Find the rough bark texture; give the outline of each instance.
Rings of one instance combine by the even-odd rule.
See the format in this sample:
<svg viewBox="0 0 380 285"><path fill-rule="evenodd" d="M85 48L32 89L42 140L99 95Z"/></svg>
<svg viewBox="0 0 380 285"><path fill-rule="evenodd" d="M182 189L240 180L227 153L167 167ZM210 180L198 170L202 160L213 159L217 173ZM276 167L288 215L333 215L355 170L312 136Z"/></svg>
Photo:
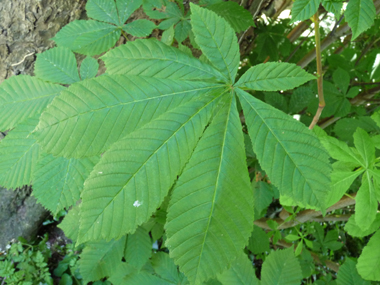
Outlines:
<svg viewBox="0 0 380 285"><path fill-rule="evenodd" d="M32 74L36 54L44 51L54 46L54 42L50 40L61 28L69 22L79 18L84 10L85 1L81 0L0 0L0 83L5 79L17 74Z"/></svg>
<svg viewBox="0 0 380 285"><path fill-rule="evenodd" d="M36 54L44 51L54 46L54 42L50 40L64 25L76 19L79 19L84 11L85 1L79 0L0 0L0 83L9 77L20 74L33 74L33 70ZM35 198L30 195L31 191L31 187L22 187L24 188L11 191L0 187L0 248L4 248L7 243L13 239L17 239L18 236L22 236L27 239L33 238L42 222L47 217L48 213L41 205L37 204Z"/></svg>

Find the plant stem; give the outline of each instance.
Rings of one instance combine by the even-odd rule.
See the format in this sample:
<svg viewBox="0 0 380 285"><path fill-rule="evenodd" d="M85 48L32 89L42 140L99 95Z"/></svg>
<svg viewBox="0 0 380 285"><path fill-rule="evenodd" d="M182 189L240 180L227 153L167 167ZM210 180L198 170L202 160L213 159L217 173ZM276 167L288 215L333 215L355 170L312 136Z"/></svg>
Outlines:
<svg viewBox="0 0 380 285"><path fill-rule="evenodd" d="M318 12L316 12L317 13L313 16L315 35L316 47L316 51L317 73L317 77L318 93L319 103L317 111L309 127L309 129L313 129L314 127L317 123L326 104L324 99L323 90L323 75L321 57L321 47L320 38L319 23L319 19Z"/></svg>

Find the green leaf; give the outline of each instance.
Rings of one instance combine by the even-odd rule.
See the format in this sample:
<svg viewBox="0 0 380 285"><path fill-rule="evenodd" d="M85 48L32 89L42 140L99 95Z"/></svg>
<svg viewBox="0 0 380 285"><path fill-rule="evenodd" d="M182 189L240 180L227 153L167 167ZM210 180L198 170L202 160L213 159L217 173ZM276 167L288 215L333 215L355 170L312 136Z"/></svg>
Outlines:
<svg viewBox="0 0 380 285"><path fill-rule="evenodd" d="M94 19L99 21L112 23L116 25L119 25L119 20L118 13L117 13L115 1L105 0L89 0L86 5L86 8L87 16Z"/></svg>
<svg viewBox="0 0 380 285"><path fill-rule="evenodd" d="M246 72L243 75L235 85L235 87L247 88L255 90L270 91L275 91L292 89L301 85L310 80L316 79L313 75L309 74L300 67L293 64L288 63L284 63L268 62L270 63L260 64L252 67Z"/></svg>
<svg viewBox="0 0 380 285"><path fill-rule="evenodd" d="M268 237L264 230L259 227L255 225L254 226L254 227L249 240L248 249L254 254L258 254L263 253L267 251L269 252L270 250L269 238Z"/></svg>
<svg viewBox="0 0 380 285"><path fill-rule="evenodd" d="M89 175L99 158L68 159L61 157L53 157L52 155L43 153L37 162L37 164L33 174L33 194L40 203L54 214L56 214L61 210L76 204L75 203L79 200L84 181Z"/></svg>
<svg viewBox="0 0 380 285"><path fill-rule="evenodd" d="M150 18L155 19L163 19L172 18L178 21L180 20L183 15L181 11L176 4L172 2L169 0L143 0L143 7L144 11ZM173 23L168 26L175 24Z"/></svg>
<svg viewBox="0 0 380 285"><path fill-rule="evenodd" d="M355 218L356 222L362 230L367 230L374 221L375 220L378 206L378 204L374 185L370 175L368 171L363 174L362 180L362 184L359 189L356 198L355 213L356 211Z"/></svg>
<svg viewBox="0 0 380 285"><path fill-rule="evenodd" d="M131 34L132 36L139 37L145 37L151 34L154 28L155 30L156 26L153 22L145 19L139 19L134 21L123 26L123 30L127 33Z"/></svg>
<svg viewBox="0 0 380 285"><path fill-rule="evenodd" d="M367 132L360 128L358 128L354 134L354 142L355 146L358 151L364 162L363 167L367 168L373 164L375 160L375 146Z"/></svg>
<svg viewBox="0 0 380 285"><path fill-rule="evenodd" d="M265 102L270 105L286 113L288 112L288 102L284 95L276 92L266 92L265 95Z"/></svg>
<svg viewBox="0 0 380 285"><path fill-rule="evenodd" d="M329 153L333 158L341 161L353 164L355 166L359 166L363 164L362 160L360 158L355 149L350 147L345 143L333 137L327 136L325 137L321 137L320 140L322 144Z"/></svg>
<svg viewBox="0 0 380 285"><path fill-rule="evenodd" d="M238 256L232 263L231 267L220 274L218 274L217 278L221 283L226 285L230 284L239 285L259 285L260 283L255 274L255 271L252 265L252 263L247 256L242 251Z"/></svg>
<svg viewBox="0 0 380 285"><path fill-rule="evenodd" d="M141 0L132 0L134 1L128 0L116 0L116 4L119 16L120 24L121 25L125 23L127 19L131 16L133 12L139 8L142 4L143 1Z"/></svg>
<svg viewBox="0 0 380 285"><path fill-rule="evenodd" d="M293 5L292 10L292 18L291 22L293 23L296 21L303 21L308 19L312 17L317 11L321 2L321 0L296 0Z"/></svg>
<svg viewBox="0 0 380 285"><path fill-rule="evenodd" d="M369 28L373 25L376 14L376 10L374 4L372 0L353 0L348 2L345 13L345 18L348 24L352 30L352 41L356 39L360 34Z"/></svg>
<svg viewBox="0 0 380 285"><path fill-rule="evenodd" d="M64 231L66 237L70 238L73 242L76 242L78 235L79 231L78 222L80 218L79 214L80 212L79 205L77 205L72 208L64 218L60 224L57 226L60 228Z"/></svg>
<svg viewBox="0 0 380 285"><path fill-rule="evenodd" d="M289 105L289 112L292 113L297 113L309 105L309 104L315 97L315 95L312 90L308 87L300 87L296 89L295 89L292 94L290 98Z"/></svg>
<svg viewBox="0 0 380 285"><path fill-rule="evenodd" d="M379 229L380 227L380 215L378 212L374 221L369 227L368 229L363 231L360 226L356 223L355 214L350 217L344 228L346 232L350 235L354 237L364 237L369 235L373 233Z"/></svg>
<svg viewBox="0 0 380 285"><path fill-rule="evenodd" d="M296 285L300 284L302 277L302 271L300 265L298 261L294 255L293 248L291 248L284 250L278 250L271 252L269 256L266 259L262 267L261 276L261 285L272 285L276 284L287 285Z"/></svg>
<svg viewBox="0 0 380 285"><path fill-rule="evenodd" d="M82 80L89 79L95 77L97 73L99 68L99 64L97 60L91 57L87 57L81 62L80 71L80 75Z"/></svg>
<svg viewBox="0 0 380 285"><path fill-rule="evenodd" d="M380 112L378 111L376 112L374 112L371 117L371 118L376 124L376 125L380 127Z"/></svg>
<svg viewBox="0 0 380 285"><path fill-rule="evenodd" d="M349 73L341 68L339 68L335 70L333 74L333 78L335 85L337 85L343 94L346 94L350 83L350 78ZM342 1L341 3L343 3Z"/></svg>
<svg viewBox="0 0 380 285"><path fill-rule="evenodd" d="M37 55L37 58L34 71L37 77L43 80L54 82L52 83L71 84L80 81L77 68L77 64L75 56L69 49L62 47L56 47Z"/></svg>
<svg viewBox="0 0 380 285"><path fill-rule="evenodd" d="M356 262L348 258L346 258L346 260L343 265L339 268L337 279L337 285L369 285L372 283L371 282L363 280L359 274L358 273L356 267Z"/></svg>
<svg viewBox="0 0 380 285"><path fill-rule="evenodd" d="M40 151L39 146L36 141L31 135L32 132L38 122L37 116L25 120L25 121L20 124L4 138L0 141L0 185L10 189L14 189L22 186L31 184L32 178L32 174L35 170Z"/></svg>
<svg viewBox="0 0 380 285"><path fill-rule="evenodd" d="M166 245L168 246L170 255L180 267L181 272L185 274L192 283L199 283L209 279L224 271L232 260L238 256L247 242L252 229L253 219L253 199L245 159L244 141L235 99L230 97L232 93L225 96L227 102L214 118L204 133L173 190L168 212L167 222L165 226L167 237Z"/></svg>
<svg viewBox="0 0 380 285"><path fill-rule="evenodd" d="M172 284L167 281L158 277L158 276L154 275L150 272L145 270L137 271L130 268L121 268L121 270L119 276L112 276L112 278L108 279L114 285L134 284L137 285L168 285Z"/></svg>
<svg viewBox="0 0 380 285"><path fill-rule="evenodd" d="M339 18L341 14L341 11L343 7L343 1L329 0L322 0L322 4L323 6L328 12L333 13L336 19L340 19Z"/></svg>
<svg viewBox="0 0 380 285"><path fill-rule="evenodd" d="M176 25L175 30L175 39L179 42L177 43L182 43L188 36L191 29L191 26L190 21L186 20L182 20Z"/></svg>
<svg viewBox="0 0 380 285"><path fill-rule="evenodd" d="M165 45L171 46L173 44L174 38L174 27L172 26L166 30L162 33L161 40L161 42L167 44Z"/></svg>
<svg viewBox="0 0 380 285"><path fill-rule="evenodd" d="M343 169L339 167L340 163L337 162L333 164L333 171L331 175L331 189L335 189L332 191L330 191L328 201L328 206L331 206L339 201L343 196L349 188L355 179L365 171L361 170L352 171L352 167L350 167Z"/></svg>
<svg viewBox="0 0 380 285"><path fill-rule="evenodd" d="M282 195L288 195L298 202L317 207L321 209L325 207L325 200L329 190L331 167L328 160L328 155L321 145L317 137L301 123L287 115L253 97L249 94L237 88L237 92L243 109L250 137L251 137L253 148L262 167L266 172L270 178L272 183L277 187ZM297 140L293 139L297 136Z"/></svg>
<svg viewBox="0 0 380 285"><path fill-rule="evenodd" d="M140 270L149 259L152 254L152 244L151 239L149 235L149 232L142 227L138 227L134 233L127 236L127 240L124 255L125 261L132 265L132 266L138 270Z"/></svg>
<svg viewBox="0 0 380 285"><path fill-rule="evenodd" d="M123 255L124 248L125 244L125 237L118 240L112 240L108 242L103 241L95 242L91 242L87 244L80 256L79 262L79 266L81 274L83 279L83 283L86 284L91 281L95 281L103 278L111 276L117 267L121 262Z"/></svg>
<svg viewBox="0 0 380 285"><path fill-rule="evenodd" d="M92 20L84 21L86 20L75 20L62 28L53 39L58 46L66 47L75 52L87 55L97 55L108 50L115 45L121 34L121 30L113 25Z"/></svg>
<svg viewBox="0 0 380 285"><path fill-rule="evenodd" d="M358 87L352 87L354 88L350 88L350 89L346 95L346 98L353 98L357 96L360 92L360 88Z"/></svg>
<svg viewBox="0 0 380 285"><path fill-rule="evenodd" d="M168 281L174 284L180 284L180 278L179 273L177 267L167 253L163 252L157 252L153 254L152 259L152 265L155 271L159 276Z"/></svg>
<svg viewBox="0 0 380 285"><path fill-rule="evenodd" d="M105 54L102 59L105 63L108 74L126 74L139 75L148 77L167 78L181 80L189 80L218 81L222 80L223 75L212 67L187 54L154 39L149 40L137 40L118 47Z"/></svg>
<svg viewBox="0 0 380 285"><path fill-rule="evenodd" d="M19 123L30 117L40 114L53 99L56 96L65 88L61 86L44 82L34 77L21 75L17 76L14 76L4 81L0 86L0 130L4 131L15 127Z"/></svg>
<svg viewBox="0 0 380 285"><path fill-rule="evenodd" d="M230 1L226 1L228 2L223 2L207 6L207 10L208 9L214 12L225 19L231 26L235 31L235 32L239 32L244 31L250 27L255 25L252 16L252 14L237 3Z"/></svg>
<svg viewBox="0 0 380 285"><path fill-rule="evenodd" d="M257 212L257 216L255 213L255 219L257 219L265 215L267 207L270 205L273 200L273 194L272 185L265 182L259 181L256 183L252 183L253 188L254 204L254 209L256 214Z"/></svg>
<svg viewBox="0 0 380 285"><path fill-rule="evenodd" d="M190 100L196 96L204 96L209 92L215 91L218 86L201 82L193 82L166 80L133 76L116 75L110 76L105 75L74 84L53 101L42 115L36 130L36 136L46 152L59 156L79 158L97 155L105 151L110 145L131 132L171 109ZM143 90L140 86L144 86Z"/></svg>
<svg viewBox="0 0 380 285"><path fill-rule="evenodd" d="M103 239L118 238L127 233L134 232L137 227L148 220L152 214L160 205L190 156L205 127L209 121L216 103L217 99L208 97L201 100L193 101L179 107L161 116L140 129L128 135L113 145L103 156L85 183L85 187L82 196L80 231L80 241Z"/></svg>
<svg viewBox="0 0 380 285"><path fill-rule="evenodd" d="M223 74L229 83L235 82L235 78L240 61L239 50L236 34L227 22L222 18L213 12L191 3L191 21L192 29L194 33L196 42L200 47L203 53L214 66Z"/></svg>
<svg viewBox="0 0 380 285"><path fill-rule="evenodd" d="M380 281L380 273L379 269L380 263L380 246L379 248L380 240L380 231L377 231L371 238L368 243L364 248L358 260L358 263L356 267L361 277L367 280Z"/></svg>

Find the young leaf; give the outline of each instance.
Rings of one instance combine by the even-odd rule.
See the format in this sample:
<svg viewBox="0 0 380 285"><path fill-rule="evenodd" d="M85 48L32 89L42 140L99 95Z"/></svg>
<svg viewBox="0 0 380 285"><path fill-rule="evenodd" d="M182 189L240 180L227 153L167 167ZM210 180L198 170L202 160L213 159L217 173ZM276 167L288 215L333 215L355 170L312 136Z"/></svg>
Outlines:
<svg viewBox="0 0 380 285"><path fill-rule="evenodd" d="M59 156L79 158L97 155L102 153L112 144L129 133L169 110L192 99L196 96L204 95L213 90L217 89L217 85L199 82L164 80L157 78L117 75L110 76L105 75L72 85L51 104L42 115L36 130L36 136L46 152ZM141 86L145 86L142 90Z"/></svg>
<svg viewBox="0 0 380 285"><path fill-rule="evenodd" d="M97 60L91 57L87 57L81 62L80 71L80 75L82 80L89 79L95 77L97 73L99 68L99 64Z"/></svg>
<svg viewBox="0 0 380 285"><path fill-rule="evenodd" d="M380 281L380 273L379 269L378 264L380 264L380 246L379 248L380 240L380 231L378 230L371 238L368 243L364 248L358 260L358 263L356 267L358 271L362 278L375 281Z"/></svg>
<svg viewBox="0 0 380 285"><path fill-rule="evenodd" d="M173 44L174 38L174 27L172 26L166 30L162 33L161 40L161 42L169 46L171 46Z"/></svg>
<svg viewBox="0 0 380 285"><path fill-rule="evenodd" d="M367 168L373 164L375 160L375 146L367 132L360 128L358 128L354 134L354 142L355 146L362 158L364 162L363 164L364 168Z"/></svg>
<svg viewBox="0 0 380 285"><path fill-rule="evenodd" d="M1 140L0 147L0 185L10 189L15 189L15 188L30 184L32 180L32 174L35 170L40 151L39 146L36 141L31 135L32 132L38 122L37 116L25 120L17 126L17 128L10 132L5 138Z"/></svg>
<svg viewBox="0 0 380 285"><path fill-rule="evenodd" d="M260 64L252 67L246 72L243 75L235 85L235 87L247 88L255 90L270 91L275 91L292 89L301 85L310 80L316 79L313 75L309 74L300 67L294 64L284 63L268 62L270 63Z"/></svg>
<svg viewBox="0 0 380 285"><path fill-rule="evenodd" d="M166 78L180 80L207 80L218 81L223 80L223 75L218 71L209 65L204 63L193 57L163 43L154 39L149 40L137 40L133 42L129 42L106 53L102 58L105 63L108 74L126 74L139 75L149 77Z"/></svg>
<svg viewBox="0 0 380 285"><path fill-rule="evenodd" d="M87 55L97 55L108 50L115 45L116 41L120 38L121 30L115 26L105 23L92 20L84 21L86 20L75 20L64 27L59 31L53 39L58 46L66 47L75 52Z"/></svg>
<svg viewBox="0 0 380 285"><path fill-rule="evenodd" d="M232 263L231 267L220 274L218 274L217 279L223 284L246 285L259 285L260 283L255 274L255 271L251 262L245 253L241 252L237 257Z"/></svg>
<svg viewBox="0 0 380 285"><path fill-rule="evenodd" d="M203 53L214 66L224 75L228 82L234 83L240 59L236 34L228 23L222 18L213 12L209 10L200 7L194 4L190 3L191 9L191 24L195 36L195 40L200 47Z"/></svg>
<svg viewBox="0 0 380 285"><path fill-rule="evenodd" d="M296 0L293 5L292 10L292 18L291 22L299 21L303 21L308 19L314 15L317 11L321 2L321 0Z"/></svg>
<svg viewBox="0 0 380 285"><path fill-rule="evenodd" d="M363 280L359 274L358 273L356 267L356 262L348 258L346 258L346 260L343 265L339 268L338 274L336 282L337 282L337 285L369 285L372 283L371 282Z"/></svg>
<svg viewBox="0 0 380 285"><path fill-rule="evenodd" d="M4 81L0 86L0 130L3 131L14 128L19 123L30 117L40 114L53 99L56 96L65 88L61 86L44 82L34 77L21 75L17 76L14 76Z"/></svg>
<svg viewBox="0 0 380 285"><path fill-rule="evenodd" d="M226 2L222 2L207 6L207 10L208 9L214 12L225 19L231 26L235 31L235 32L239 32L244 31L250 27L255 25L252 16L252 14L237 3L230 1Z"/></svg>
<svg viewBox="0 0 380 285"><path fill-rule="evenodd" d="M369 235L373 233L380 228L380 214L378 213L374 221L369 227L368 229L363 231L360 226L356 223L355 214L350 217L344 228L346 232L350 235L354 237L364 237Z"/></svg>
<svg viewBox="0 0 380 285"><path fill-rule="evenodd" d="M133 233L137 227L148 220L152 214L160 205L190 156L205 127L209 121L218 98L207 98L190 102L162 115L142 128L128 135L113 145L103 156L85 183L85 187L82 196L80 231L80 243L89 240L118 238L127 233Z"/></svg>
<svg viewBox="0 0 380 285"><path fill-rule="evenodd" d="M131 16L133 12L139 8L142 4L143 1L141 0L132 0L134 1L126 0L116 0L116 4L119 16L119 24L122 25L126 22L127 19Z"/></svg>
<svg viewBox="0 0 380 285"><path fill-rule="evenodd" d="M112 275L115 270L121 262L125 245L126 238L122 237L121 239L117 240L112 240L108 242L103 241L95 242L91 242L87 244L80 256L79 262L79 266L81 274L83 279L83 283L86 284L91 281L95 281L103 278Z"/></svg>
<svg viewBox="0 0 380 285"><path fill-rule="evenodd" d="M153 22L145 19L139 19L134 21L123 26L123 30L133 36L138 37L145 37L151 34L154 28L155 30L156 26Z"/></svg>
<svg viewBox="0 0 380 285"><path fill-rule="evenodd" d="M186 20L182 20L176 25L175 30L175 39L179 42L177 43L182 43L188 36L191 29L191 26L190 21Z"/></svg>
<svg viewBox="0 0 380 285"><path fill-rule="evenodd" d="M125 260L131 265L139 271L144 265L148 261L152 254L152 244L150 236L149 237L149 232L142 227L138 227L134 233L127 236L126 248L125 246L124 256Z"/></svg>
<svg viewBox="0 0 380 285"><path fill-rule="evenodd" d="M352 40L356 39L360 34L369 28L373 25L376 14L376 11L373 0L354 0L348 2L345 13L345 18L348 24L352 30Z"/></svg>
<svg viewBox="0 0 380 285"><path fill-rule="evenodd" d="M295 201L299 202L322 209L326 206L326 197L329 191L331 167L328 160L328 156L326 152L315 135L302 124L289 116L266 104L255 98L249 94L237 88L237 92L243 109L250 137L251 137L253 148L262 167L266 172L275 186L279 188L280 194L292 197ZM293 140L296 135L297 140Z"/></svg>
<svg viewBox="0 0 380 285"><path fill-rule="evenodd" d="M117 13L115 1L111 0L89 0L86 5L86 8L87 16L96 20L98 20L104 22L112 23L116 25L119 25L119 20L118 13Z"/></svg>
<svg viewBox="0 0 380 285"><path fill-rule="evenodd" d="M79 200L81 191L85 180L97 162L98 158L68 159L61 157L53 157L52 155L43 153L38 161L33 174L33 194L39 202L46 208L50 210L53 214L57 214L62 209L67 208L75 204Z"/></svg>
<svg viewBox="0 0 380 285"><path fill-rule="evenodd" d="M277 250L272 252L266 259L262 267L261 276L261 285L271 285L275 284L288 285L299 285L302 278L302 271L300 265L293 252L293 247L285 250Z"/></svg>
<svg viewBox="0 0 380 285"><path fill-rule="evenodd" d="M253 200L245 159L244 141L235 99L230 97L233 94L227 94L225 98L227 102L214 118L204 133L173 190L168 212L167 222L165 226L167 237L166 245L168 246L170 255L180 267L181 272L185 274L192 283L199 283L209 279L224 271L232 260L238 256L246 244L252 230L253 218Z"/></svg>
<svg viewBox="0 0 380 285"><path fill-rule="evenodd" d="M370 175L367 170L363 175L362 180L362 184L357 194L356 199L355 212L356 212L355 216L355 220L357 224L363 230L367 230L375 220L377 211L378 205L377 199L375 191L376 191L372 180Z"/></svg>
<svg viewBox="0 0 380 285"><path fill-rule="evenodd" d="M53 83L70 84L80 81L77 68L77 64L75 56L69 49L62 47L56 47L37 55L37 58L34 71L37 77L43 80L53 82Z"/></svg>

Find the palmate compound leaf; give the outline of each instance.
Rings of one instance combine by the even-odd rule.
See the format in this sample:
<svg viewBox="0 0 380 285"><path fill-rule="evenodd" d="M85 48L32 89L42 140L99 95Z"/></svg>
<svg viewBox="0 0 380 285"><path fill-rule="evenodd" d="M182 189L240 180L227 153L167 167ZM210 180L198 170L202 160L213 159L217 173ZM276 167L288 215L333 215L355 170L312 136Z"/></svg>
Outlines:
<svg viewBox="0 0 380 285"><path fill-rule="evenodd" d="M91 57L87 57L81 62L80 69L80 75L82 80L83 80L95 77L97 73L99 68L99 64L97 60Z"/></svg>
<svg viewBox="0 0 380 285"><path fill-rule="evenodd" d="M111 24L90 20L75 20L62 28L53 39L58 46L66 47L75 52L87 55L97 55L108 50L115 45L116 41L120 38L121 33L121 29Z"/></svg>
<svg viewBox="0 0 380 285"><path fill-rule="evenodd" d="M194 4L190 3L191 11L191 20L192 30L195 36L195 40L203 53L211 63L213 65L221 72L230 83L234 83L240 60L239 49L236 34L229 24L222 18L212 11L202 8Z"/></svg>
<svg viewBox="0 0 380 285"><path fill-rule="evenodd" d="M21 123L3 139L0 141L0 185L10 189L19 187L30 184L32 179L32 174L35 170L37 161L40 153L40 148L36 141L31 135L32 132L38 122L38 115L27 119Z"/></svg>
<svg viewBox="0 0 380 285"><path fill-rule="evenodd" d="M56 96L65 88L61 86L44 82L41 80L34 77L23 75L14 76L3 82L0 86L0 130L3 131L14 128L19 123L25 120L25 119L41 113L52 100Z"/></svg>
<svg viewBox="0 0 380 285"><path fill-rule="evenodd" d="M100 58L105 62L108 74L127 74L161 78L166 78L180 80L186 80L223 81L223 75L211 66L183 52L176 48L167 45L155 39L137 40L118 47L108 52Z"/></svg>
<svg viewBox="0 0 380 285"><path fill-rule="evenodd" d="M358 272L363 279L376 281L380 281L380 246L379 248L380 240L380 230L378 230L370 239L368 243L364 248L358 260L357 268Z"/></svg>
<svg viewBox="0 0 380 285"><path fill-rule="evenodd" d="M35 133L38 140L46 152L59 156L79 158L97 155L103 152L113 143L135 129L138 128L167 111L198 96L202 96L211 91L217 89L219 85L199 82L165 80L157 78L117 75L109 76L104 74L103 76L73 84L51 103L42 115Z"/></svg>
<svg viewBox="0 0 380 285"><path fill-rule="evenodd" d="M180 106L166 113L139 129L133 132L117 142L105 153L85 183L85 186L82 197L79 243L89 240L119 238L126 233L133 233L137 227L148 220L152 214L160 205L190 156L199 138L202 134L212 115L221 93L220 91L216 96L209 96Z"/></svg>
<svg viewBox="0 0 380 285"><path fill-rule="evenodd" d="M325 199L329 192L331 167L326 150L321 145L317 137L302 124L289 116L259 100L255 98L251 95L237 88L236 90L243 109L250 137L251 137L253 148L262 167L268 175L272 183L277 186L281 194L291 197L297 202L320 209L324 209L326 205Z"/></svg>
<svg viewBox="0 0 380 285"><path fill-rule="evenodd" d="M242 251L232 263L231 267L223 272L222 274L218 274L217 278L222 284L227 285L231 284L238 285L259 285L260 283L255 274L255 271L252 264L247 255Z"/></svg>
<svg viewBox="0 0 380 285"><path fill-rule="evenodd" d="M33 194L40 203L54 214L56 214L61 210L76 204L75 203L79 200L81 191L82 191L84 182L99 159L98 157L75 159L73 158L69 159L62 157L54 157L50 154L42 153L38 161L33 176Z"/></svg>
<svg viewBox="0 0 380 285"><path fill-rule="evenodd" d="M245 160L244 140L235 98L232 94L227 94L225 104L213 119L200 140L182 174L174 187L168 211L167 222L165 226L167 237L166 245L169 249L170 255L180 267L181 272L185 274L192 284L198 284L208 279L215 277L217 273L222 273L241 252L248 241L253 225L253 194L251 188Z"/></svg>
<svg viewBox="0 0 380 285"><path fill-rule="evenodd" d="M77 66L77 62L74 53L68 49L63 47L56 47L37 55L37 59L35 65L34 71L37 77L43 80L53 82L53 83L70 84L80 81Z"/></svg>
<svg viewBox="0 0 380 285"><path fill-rule="evenodd" d="M102 279L102 278L111 276L115 272L117 268L121 263L125 246L126 238L124 235L123 237L117 240L92 242L87 243L86 246L80 256L79 263L79 268L83 279L83 283L87 284L91 281L96 281Z"/></svg>
<svg viewBox="0 0 380 285"><path fill-rule="evenodd" d="M353 0L348 2L345 13L345 18L349 26L352 30L352 41L356 38L363 32L372 26L376 15L376 11L374 3L372 0Z"/></svg>
<svg viewBox="0 0 380 285"><path fill-rule="evenodd" d="M273 91L284 90L292 89L299 86L308 81L315 79L315 77L305 71L300 67L294 64L286 63L268 62L270 63L260 64L254 66L247 70L235 85L237 87L244 88L244 87L255 90L269 91Z"/></svg>

